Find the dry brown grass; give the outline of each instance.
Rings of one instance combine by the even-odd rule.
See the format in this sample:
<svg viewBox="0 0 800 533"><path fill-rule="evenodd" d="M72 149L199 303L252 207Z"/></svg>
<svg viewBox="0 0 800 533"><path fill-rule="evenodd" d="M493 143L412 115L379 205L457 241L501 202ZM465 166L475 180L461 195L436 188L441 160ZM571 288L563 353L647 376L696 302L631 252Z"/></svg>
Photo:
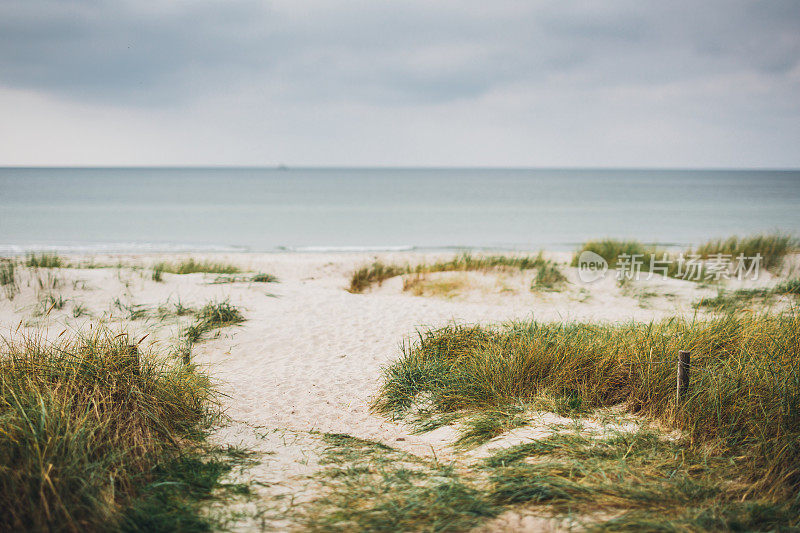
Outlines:
<svg viewBox="0 0 800 533"><path fill-rule="evenodd" d="M438 297L450 299L462 294L472 286L465 275L451 276L444 278L432 278L424 274L416 274L407 276L403 281L403 290L417 296Z"/></svg>
<svg viewBox="0 0 800 533"><path fill-rule="evenodd" d="M541 252L537 256L523 255L473 255L469 253L463 253L449 260L439 261L431 263L422 263L412 266L408 264L386 264L377 260L370 265L359 268L351 274L349 292L360 293L375 284L379 285L384 281L393 277L406 274L413 274L422 275L437 272L456 272L502 270L524 270L537 268L546 262Z"/></svg>

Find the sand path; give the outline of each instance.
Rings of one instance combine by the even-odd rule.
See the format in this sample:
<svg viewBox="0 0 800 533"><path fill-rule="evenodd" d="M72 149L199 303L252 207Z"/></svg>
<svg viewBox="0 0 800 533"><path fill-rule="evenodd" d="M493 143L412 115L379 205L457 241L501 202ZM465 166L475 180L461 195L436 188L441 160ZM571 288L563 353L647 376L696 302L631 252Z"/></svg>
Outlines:
<svg viewBox="0 0 800 533"><path fill-rule="evenodd" d="M382 442L418 454L449 453L440 434L411 435L407 426L391 422L369 411L370 402L379 387L382 368L398 357L402 341L415 336L417 330L452 323L491 323L535 317L542 319L648 319L668 312L641 308L635 299L622 296L613 284L594 287L592 300L579 304L563 295L532 297L528 294L452 300L408 296L399 289L398 280L368 294L351 294L345 291L352 266L365 262L366 256L338 256L334 262L288 254L274 257L251 268L277 273L282 282L263 288L239 287L230 289L230 300L244 308L247 320L242 326L225 330L221 338L200 344L195 348L195 360L207 366L227 396L226 413L234 419L265 428L342 433Z"/></svg>
<svg viewBox="0 0 800 533"><path fill-rule="evenodd" d="M417 330L453 323L494 323L515 319L647 320L671 314L694 299L694 284L666 279L667 289L679 295L676 299L659 299L644 306L638 298L623 293L612 279L593 285L588 298L577 282L561 294L530 294L530 279L519 276L504 280L503 287L517 286L523 289L510 293L479 289L465 298L451 299L415 297L403 292L398 278L367 294L351 294L345 290L351 270L371 258L364 256L321 257L288 255L266 257L247 268L276 274L282 282L262 287L251 285L226 288L226 296L243 308L248 321L240 326L224 329L220 337L197 345L193 356L218 380L225 397L224 407L233 422L215 435L221 443L238 444L263 452L262 463L250 469L244 478L272 485L261 494L266 501L277 495L291 496L293 505L315 496L305 480L318 469L316 462L319 441L309 435L311 431L341 433L379 442L412 453L448 461L457 457L451 446L456 430L448 426L422 435L413 435L409 426L371 413L369 406L380 386L382 369L400 356L402 341L415 337ZM272 511L274 518L264 522L271 528L282 529L291 526L279 518L294 514L289 505ZM245 520L236 528L244 530L264 525Z"/></svg>

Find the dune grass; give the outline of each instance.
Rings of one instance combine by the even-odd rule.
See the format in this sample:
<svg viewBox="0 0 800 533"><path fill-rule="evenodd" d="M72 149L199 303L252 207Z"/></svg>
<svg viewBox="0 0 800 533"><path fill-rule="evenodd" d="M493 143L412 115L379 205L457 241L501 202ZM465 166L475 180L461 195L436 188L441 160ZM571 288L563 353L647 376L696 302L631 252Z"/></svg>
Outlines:
<svg viewBox="0 0 800 533"><path fill-rule="evenodd" d="M18 291L19 290L16 277L15 264L12 260L0 259L0 286L2 286L3 292L9 300L12 300Z"/></svg>
<svg viewBox="0 0 800 533"><path fill-rule="evenodd" d="M753 493L779 498L795 494L800 486L800 331L800 315L795 310L779 315L723 315L701 323L677 318L648 324L570 324L514 323L502 328L451 326L422 333L416 343L404 347L402 357L386 370L384 382L373 408L380 413L403 416L421 401L433 411L450 412L461 410L479 412L532 401L543 394L553 397L578 398L585 410L622 404L631 411L684 431L696 446L711 442L736 454ZM675 404L675 360L679 349L692 351L692 391L683 404Z"/></svg>
<svg viewBox="0 0 800 533"><path fill-rule="evenodd" d="M214 447L204 444L202 454L190 452L172 456L158 463L151 471L150 481L141 488L139 495L122 513L118 529L123 532L138 533L184 531L188 532L205 531L228 531L226 525L237 518L236 511L209 512L208 504L215 500L218 505L228 505L239 503L241 497L249 498L252 494L250 485L242 483L227 483L222 480L235 467L247 466L256 463L250 458L252 451L235 447Z"/></svg>
<svg viewBox="0 0 800 533"><path fill-rule="evenodd" d="M151 277L152 281L157 282L163 282L163 263L159 263L154 266L152 270Z"/></svg>
<svg viewBox="0 0 800 533"><path fill-rule="evenodd" d="M214 284L241 283L276 283L279 281L277 277L273 275L265 273L258 273L251 276L245 275L226 274L217 276L211 283Z"/></svg>
<svg viewBox="0 0 800 533"><path fill-rule="evenodd" d="M430 264L425 264L414 266L414 272L472 271L486 271L496 269L504 269L523 270L536 268L543 264L545 260L542 253L535 256L525 255L480 255L476 256L467 252L461 254L450 260L440 261Z"/></svg>
<svg viewBox="0 0 800 533"><path fill-rule="evenodd" d="M800 278L794 278L782 282L777 285L774 289L775 293L780 294L785 294L800 295Z"/></svg>
<svg viewBox="0 0 800 533"><path fill-rule="evenodd" d="M613 433L602 438L579 432L554 433L548 437L499 451L487 459L484 466L490 477L488 498L496 504L538 506L552 514L577 517L579 524L593 531L756 531L778 530L797 524L798 503L743 500L739 497L735 468L728 457L721 457L702 449L687 447L685 442L665 440L652 430L641 429L630 433ZM605 512L605 518L592 518L592 512ZM607 514L613 510L614 518L608 519Z"/></svg>
<svg viewBox="0 0 800 533"><path fill-rule="evenodd" d="M43 278L38 272L36 275L36 283L39 289L45 291L51 291L59 288L62 283L62 279L56 274L52 271L47 271Z"/></svg>
<svg viewBox="0 0 800 533"><path fill-rule="evenodd" d="M124 301L120 298L115 298L112 302L112 310L115 309L121 313L121 318L132 321L136 320L155 319L162 321L167 319L191 315L197 313L197 309L183 304L179 298L176 302L172 302L170 298L154 307L143 304L137 304L130 300Z"/></svg>
<svg viewBox="0 0 800 533"><path fill-rule="evenodd" d="M161 303L157 306L155 314L159 319L163 320L168 318L185 316L195 314L197 310L189 306L183 304L180 299L172 303L169 298L165 302Z"/></svg>
<svg viewBox="0 0 800 533"><path fill-rule="evenodd" d="M320 463L324 468L318 476L324 494L302 509L299 522L309 531L343 532L364 531L438 531L445 532L468 531L486 519L498 515L503 509L485 498L482 492L465 480L451 467L422 459L376 442L369 441L342 434L326 434L322 436L325 447Z"/></svg>
<svg viewBox="0 0 800 533"><path fill-rule="evenodd" d="M177 274L206 273L229 274L235 274L240 272L239 267L226 263L210 261L198 261L193 258L189 258L178 262L159 262L153 266L153 272L157 270L161 272Z"/></svg>
<svg viewBox="0 0 800 533"><path fill-rule="evenodd" d="M361 293L373 285L379 285L386 280L400 275L411 274L423 275L435 272L466 271L485 271L498 269L523 270L536 268L544 264L546 260L541 253L535 256L525 255L472 255L468 251L448 260L437 261L433 263L421 263L413 266L408 264L387 264L380 261L376 261L369 265L361 267L354 271L351 276L349 292L354 293Z"/></svg>
<svg viewBox="0 0 800 533"><path fill-rule="evenodd" d="M0 529L7 531L103 531L120 529L126 509L137 501L143 486L159 477L156 468L176 457L185 456L193 449L192 441L209 418L214 394L206 377L187 366L172 366L155 357L132 358L126 335L115 335L96 327L90 337L50 342L42 338L9 339L0 345L0 514ZM137 522L133 521L124 529L135 530Z"/></svg>
<svg viewBox="0 0 800 533"><path fill-rule="evenodd" d="M340 434L322 434L325 446L320 463L322 469L316 476L321 486L320 495L301 509L298 522L311 531L467 531L482 526L481 531L504 530L508 527L487 522L509 510L542 517L539 528L599 531L790 531L800 522L800 503L796 501L773 502L766 499L741 498L748 487L742 483L736 461L711 449L691 446L686 439L666 439L652 428L642 427L630 431L588 432L579 426L553 431L545 437L498 450L483 458L462 457L456 464L413 455L379 443ZM486 412L481 422L497 432L497 418ZM518 413L502 411L500 421L515 420Z"/></svg>
<svg viewBox="0 0 800 533"><path fill-rule="evenodd" d="M748 308L755 304L764 304L773 295L775 291L763 288L757 288L755 289L739 289L732 291L720 290L714 298L706 298L699 300L693 304L694 309L706 308L725 312L730 311L734 311Z"/></svg>
<svg viewBox="0 0 800 533"><path fill-rule="evenodd" d="M463 423L463 427L459 436L455 442L456 446L468 447L479 445L514 428L523 426L531 421L524 416L524 408L518 405L509 405L504 407L485 410L465 419Z"/></svg>
<svg viewBox="0 0 800 533"><path fill-rule="evenodd" d="M791 279L782 282L770 288L761 288L739 289L731 291L725 290L719 290L717 296L698 300L692 305L696 309L705 308L723 312L750 309L756 304L763 305L770 302L774 296L785 295L800 295L800 279Z"/></svg>
<svg viewBox="0 0 800 533"><path fill-rule="evenodd" d="M279 281L277 277L273 275L266 273L257 273L251 277L249 281L256 283L276 283Z"/></svg>
<svg viewBox="0 0 800 533"><path fill-rule="evenodd" d="M89 311L85 305L81 303L74 303L72 309L72 314L73 318L79 318L90 315Z"/></svg>
<svg viewBox="0 0 800 533"><path fill-rule="evenodd" d="M141 268L137 265L126 265L119 261L115 264L105 263L96 263L94 258L85 259L80 261L71 261L61 256L54 252L43 252L39 253L28 253L22 265L32 268L58 268L81 269L129 268L136 269Z"/></svg>
<svg viewBox="0 0 800 533"><path fill-rule="evenodd" d="M199 341L203 334L219 328L243 322L244 318L240 310L226 300L221 302L213 301L208 303L196 313L195 322L186 329L185 333L186 337L190 344Z"/></svg>
<svg viewBox="0 0 800 533"><path fill-rule="evenodd" d="M67 301L63 297L62 295L50 292L40 295L37 308L34 313L34 314L39 316L46 315L53 310L59 310L63 309Z"/></svg>
<svg viewBox="0 0 800 533"><path fill-rule="evenodd" d="M618 268L620 256L637 257L639 271L665 274L669 276L698 282L717 277L703 261L711 259L717 254L727 254L734 263L739 254L750 257L760 254L762 258L761 267L773 270L781 265L785 256L797 248L797 240L783 234L775 233L741 238L735 237L707 242L694 250L686 250L683 254L669 253L633 240L604 239L587 241L575 252L570 266L578 266L579 255L585 251L594 252L606 260L611 271ZM389 264L379 261L358 268L351 275L349 293L360 293L391 278L402 275L450 271L485 271L495 269L540 269L536 276L542 279L531 287L535 290L555 290L564 280L559 278L560 272L555 264L546 260L541 252L537 256L523 255L475 255L468 252L457 255L452 259L415 265L403 264ZM750 266L745 260L745 268Z"/></svg>
<svg viewBox="0 0 800 533"><path fill-rule="evenodd" d="M4 286L17 283L16 282L15 265L13 261L5 259L0 259L0 285Z"/></svg>
<svg viewBox="0 0 800 533"><path fill-rule="evenodd" d="M144 319L150 317L150 309L146 306L142 304L137 304L130 302L125 303L119 298L115 298L113 301L113 307L123 313L123 318L131 321Z"/></svg>
<svg viewBox="0 0 800 533"><path fill-rule="evenodd" d="M536 291L558 291L563 286L567 279L555 263L547 261L537 268L536 276L531 285L531 290Z"/></svg>
<svg viewBox="0 0 800 533"><path fill-rule="evenodd" d="M617 265L619 257L623 255L631 256L636 255L647 257L656 251L651 247L647 247L639 241L633 240L602 239L598 240L591 240L582 244L573 257L571 266L578 266L579 255L585 251L590 251L604 258L608 263L610 269L612 269Z"/></svg>
<svg viewBox="0 0 800 533"><path fill-rule="evenodd" d="M633 276L630 265L636 256L638 272L664 274L669 277L675 277L695 281L701 281L706 274L699 262L696 267L682 267L678 260L679 256L675 254L669 254L652 246L646 246L639 241L631 240L601 239L584 242L575 253L570 264L574 267L578 265L581 253L588 251L595 253L607 261L610 272L624 267L627 275ZM624 260L627 255L628 266L620 264L620 259ZM624 277L619 281L625 281Z"/></svg>
<svg viewBox="0 0 800 533"><path fill-rule="evenodd" d="M652 246L647 246L638 241L630 240L607 239L587 241L574 254L571 265L577 267L580 254L585 251L591 251L604 258L608 263L609 269L614 270L618 265L620 256L638 256L641 261L640 270L646 272L666 273L667 276L694 281L700 281L714 277L714 273L708 270L708 260L714 260L716 255L726 256L734 268L737 263L737 258L742 255L744 259L742 266L746 269L752 266L752 259L759 253L761 257L760 267L773 271L782 266L785 256L798 248L797 240L785 234L774 233L749 236L741 238L736 236L725 239L711 240L694 249L685 250L682 254L674 253L669 254ZM688 261L695 257L699 263L690 267ZM655 256L656 261L666 260L666 263L651 263L651 256ZM681 256L685 259L682 266L678 260Z"/></svg>
<svg viewBox="0 0 800 533"><path fill-rule="evenodd" d="M729 255L735 258L741 254L746 258L751 258L761 254L761 267L771 271L780 267L786 255L797 248L798 244L796 240L789 235L778 233L760 234L743 237L733 236L726 239L711 240L699 246L694 252L705 259L717 254Z"/></svg>
<svg viewBox="0 0 800 533"><path fill-rule="evenodd" d="M39 253L41 254L32 253L27 255L25 262L25 266L33 268L57 268L64 267L68 264L65 260L55 253Z"/></svg>
<svg viewBox="0 0 800 533"><path fill-rule="evenodd" d="M411 268L407 265L403 266L399 265L386 264L380 261L376 261L369 265L361 267L354 271L351 276L350 285L348 290L352 293L361 293L375 284L379 285L384 281L391 278L408 273Z"/></svg>

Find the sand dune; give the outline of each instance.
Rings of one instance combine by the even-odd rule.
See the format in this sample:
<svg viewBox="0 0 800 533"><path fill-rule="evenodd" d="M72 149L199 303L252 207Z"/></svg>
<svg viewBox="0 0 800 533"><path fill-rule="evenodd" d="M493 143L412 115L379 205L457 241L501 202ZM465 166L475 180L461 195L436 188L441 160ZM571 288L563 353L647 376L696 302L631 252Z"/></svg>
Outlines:
<svg viewBox="0 0 800 533"><path fill-rule="evenodd" d="M342 433L379 442L419 455L435 455L441 459L453 458L453 429L447 428L415 436L407 425L370 413L370 403L379 386L382 368L398 356L401 342L414 336L417 329L457 323L492 323L532 317L541 320L649 320L670 315L694 312L690 303L702 296L712 296L717 290L689 282L663 278L622 288L611 278L587 286L580 283L573 268L562 266L569 282L561 292L530 292L531 273L444 273L436 276L462 276L465 289L446 298L420 297L403 292L401 279L390 280L366 294L347 293L348 273L376 256L361 254L286 254L214 256L215 260L231 262L248 271L268 272L279 277L280 283L213 283L215 274L164 275L164 282L151 281L149 270L113 269L70 269L22 273L20 294L12 301L0 301L0 322L8 329L45 327L54 335L64 328L82 328L98 318L152 336L146 341L163 352L175 341L181 319L128 321L112 303L116 299L153 308L166 301L198 306L210 299L228 299L243 310L246 320L242 325L222 329L218 337L195 345L192 357L218 381L229 423L214 435L219 442L242 443L263 452L262 463L245 475L274 485L268 492L302 492L300 481L315 470L314 440L308 432ZM56 276L59 280L55 289L67 302L62 310L52 310L47 317L36 316L39 277ZM147 266L158 258L149 256L95 259ZM422 256L408 253L380 255L383 260L418 261ZM72 316L72 309L80 302L94 318ZM552 254L555 260L566 261L567 255ZM519 434L508 437L515 443Z"/></svg>

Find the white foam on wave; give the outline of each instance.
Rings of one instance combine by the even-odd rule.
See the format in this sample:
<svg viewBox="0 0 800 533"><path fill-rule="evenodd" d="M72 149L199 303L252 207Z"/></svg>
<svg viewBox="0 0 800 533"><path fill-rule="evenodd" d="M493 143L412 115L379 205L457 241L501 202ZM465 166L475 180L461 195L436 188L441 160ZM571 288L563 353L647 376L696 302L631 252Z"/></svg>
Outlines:
<svg viewBox="0 0 800 533"><path fill-rule="evenodd" d="M387 252L391 252L410 251L416 248L410 245L387 245L385 246L298 246L294 247L290 246L280 247L281 250L299 252L317 252L321 253L336 252L374 252L378 251Z"/></svg>
<svg viewBox="0 0 800 533"><path fill-rule="evenodd" d="M260 251L244 246L186 243L117 242L61 242L57 243L35 242L31 243L15 244L0 243L0 254L15 255L37 252L91 254L114 253L181 253L192 252L203 253L226 252L231 253ZM346 252L395 252L410 251L417 248L411 245L345 246L281 246L264 252L278 252L285 251L292 252L323 253Z"/></svg>

